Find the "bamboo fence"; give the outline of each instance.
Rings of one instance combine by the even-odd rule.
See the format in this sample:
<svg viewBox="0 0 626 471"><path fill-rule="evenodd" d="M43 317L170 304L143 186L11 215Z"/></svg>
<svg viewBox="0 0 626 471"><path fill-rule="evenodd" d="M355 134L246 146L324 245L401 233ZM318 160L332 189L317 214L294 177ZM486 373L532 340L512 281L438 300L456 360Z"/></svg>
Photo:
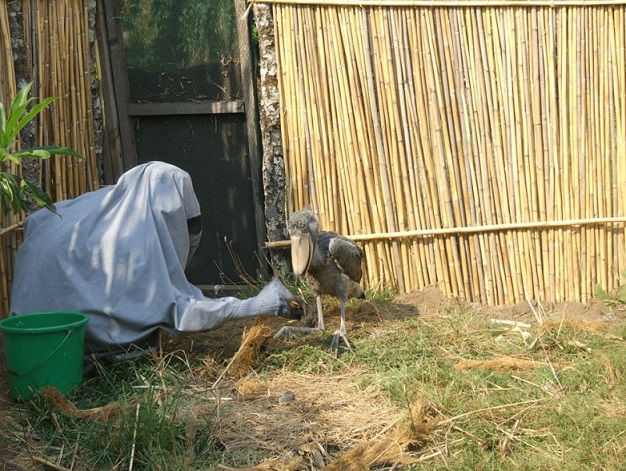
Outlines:
<svg viewBox="0 0 626 471"><path fill-rule="evenodd" d="M65 156L54 156L40 164L40 185L50 194L54 201L69 199L100 187L96 162L92 110L90 59L90 34L88 14L88 0L22 0L24 18L24 38L29 66L35 83L31 96L42 98L54 96L59 98L41 113L37 126L37 145L52 144L71 147L85 156L85 161ZM5 232L0 238L0 319L8 314L14 255L23 237L18 225L24 215L2 214L1 226ZM6 107L15 96L17 90L11 43L11 32L8 19L7 2L0 1L0 98ZM12 164L4 170L19 174L22 170Z"/></svg>
<svg viewBox="0 0 626 471"><path fill-rule="evenodd" d="M531 299L546 301L585 301L593 297L596 284L610 290L621 284L620 274L626 267L625 237L626 207L626 6L622 3L590 2L364 2L268 1L273 4L287 182L288 213L311 203L324 229L339 231L361 241L366 253L364 282L368 287L391 286L403 293L435 284L448 295L486 304L511 304Z"/></svg>

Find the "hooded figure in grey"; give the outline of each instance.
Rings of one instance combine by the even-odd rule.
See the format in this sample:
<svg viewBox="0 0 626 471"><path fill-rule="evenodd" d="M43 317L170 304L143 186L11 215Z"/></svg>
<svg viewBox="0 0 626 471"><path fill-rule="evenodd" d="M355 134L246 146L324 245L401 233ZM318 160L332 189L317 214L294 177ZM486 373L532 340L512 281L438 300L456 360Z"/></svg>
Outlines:
<svg viewBox="0 0 626 471"><path fill-rule="evenodd" d="M86 353L124 352L133 346L144 348L153 345L159 328L172 333L207 331L218 328L230 320L261 315L276 315L289 318L301 317L300 303L276 277L255 297L243 301L233 296L214 299L205 297L200 289L187 281L184 270L200 240L199 216L200 209L189 174L177 167L161 162L151 162L133 168L121 176L118 183L56 204L58 215L42 209L26 218L24 241L17 252L11 298L11 315L48 311L72 311L86 313L90 317L86 329Z"/></svg>

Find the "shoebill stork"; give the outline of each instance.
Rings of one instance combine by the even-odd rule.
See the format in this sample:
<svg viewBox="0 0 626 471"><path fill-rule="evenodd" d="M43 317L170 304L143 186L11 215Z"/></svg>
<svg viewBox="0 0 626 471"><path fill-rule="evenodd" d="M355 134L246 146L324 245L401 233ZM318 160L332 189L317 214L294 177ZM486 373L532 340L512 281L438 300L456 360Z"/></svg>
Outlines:
<svg viewBox="0 0 626 471"><path fill-rule="evenodd" d="M320 230L318 220L308 206L302 210L293 214L288 222L288 230L291 240L291 256L294 275L298 278L304 275L316 298L317 310L317 328L303 328L285 327L275 335L278 337L287 331L306 331L316 330L321 331L325 330L321 295L331 295L340 301L341 321L340 328L334 333L330 348L338 353L340 339L352 351L351 345L347 337L345 318L345 302L351 298L365 298L364 290L360 284L364 254L363 250L347 237L335 232Z"/></svg>

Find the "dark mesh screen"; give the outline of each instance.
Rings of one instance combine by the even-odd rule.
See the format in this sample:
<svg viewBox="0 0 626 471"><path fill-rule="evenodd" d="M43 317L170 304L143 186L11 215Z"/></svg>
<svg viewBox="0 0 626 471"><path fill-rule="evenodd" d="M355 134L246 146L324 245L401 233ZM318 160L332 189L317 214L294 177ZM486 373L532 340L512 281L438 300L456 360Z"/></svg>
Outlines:
<svg viewBox="0 0 626 471"><path fill-rule="evenodd" d="M128 69L131 99L133 103L150 102L157 103L196 100L234 100L241 97L239 66L237 43L237 26L233 0L121 0L122 20L126 60Z"/></svg>
<svg viewBox="0 0 626 471"><path fill-rule="evenodd" d="M239 66L232 61L227 64L207 64L183 69L165 70L155 70L135 68L129 68L128 71L131 99L135 103L161 103L210 100L215 101L221 101L241 99L242 93L240 79Z"/></svg>
<svg viewBox="0 0 626 471"><path fill-rule="evenodd" d="M251 179L244 130L245 115L231 115L203 116L179 116L137 119L137 143L139 163L155 160L171 163L185 170L192 176L194 189L201 205L203 234L200 247L186 271L189 281L195 284L227 284L239 282L241 270L255 277L259 263L256 257L256 236ZM241 267L237 266L229 250L228 243L236 258L240 258Z"/></svg>

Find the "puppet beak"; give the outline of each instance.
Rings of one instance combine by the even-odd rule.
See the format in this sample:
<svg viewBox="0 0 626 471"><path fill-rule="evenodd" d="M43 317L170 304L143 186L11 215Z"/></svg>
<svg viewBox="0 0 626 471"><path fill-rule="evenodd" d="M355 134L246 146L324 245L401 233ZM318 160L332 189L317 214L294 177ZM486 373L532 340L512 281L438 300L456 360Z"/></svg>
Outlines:
<svg viewBox="0 0 626 471"><path fill-rule="evenodd" d="M312 238L308 235L301 236L291 236L291 250L292 266L294 274L297 278L303 275L308 270L312 257L314 248Z"/></svg>

